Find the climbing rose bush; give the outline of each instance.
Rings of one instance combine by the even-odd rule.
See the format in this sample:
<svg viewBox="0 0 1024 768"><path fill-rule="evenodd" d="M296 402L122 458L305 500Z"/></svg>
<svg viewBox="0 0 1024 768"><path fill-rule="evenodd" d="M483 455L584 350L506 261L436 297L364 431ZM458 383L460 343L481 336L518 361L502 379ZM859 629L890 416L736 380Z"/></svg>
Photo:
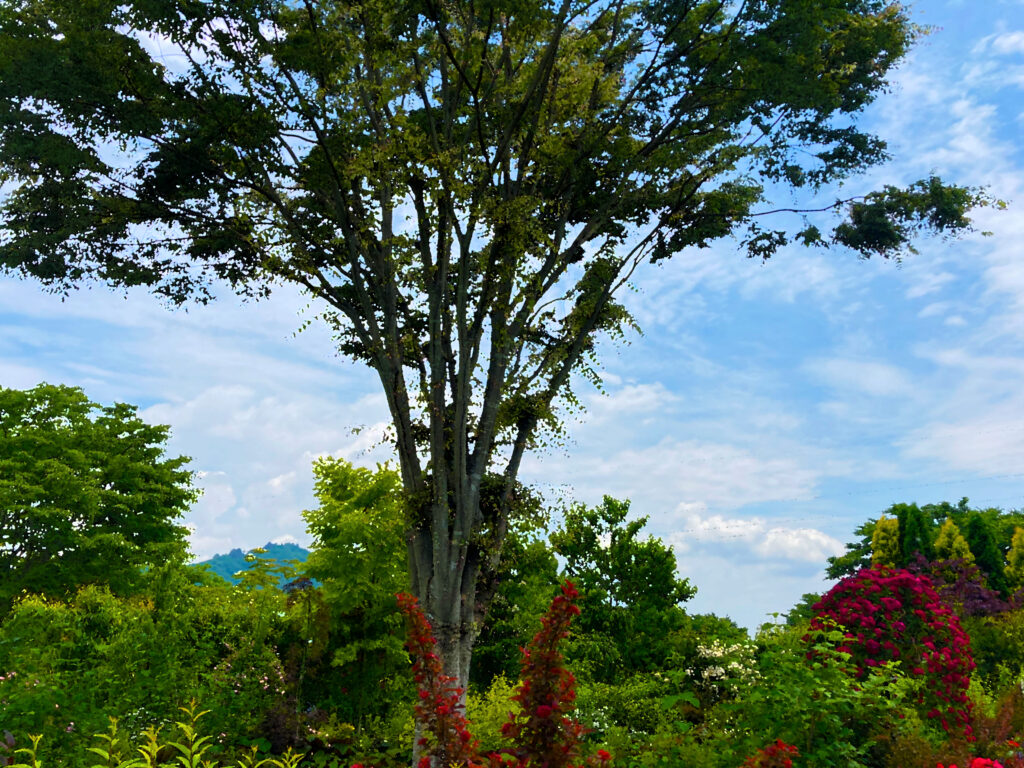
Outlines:
<svg viewBox="0 0 1024 768"><path fill-rule="evenodd" d="M407 594L398 595L399 606L406 619L408 630L407 646L414 659L413 674L419 689L415 713L421 731L433 738L421 737L419 744L423 751L418 768L435 766L477 768L488 765L492 768L605 768L612 756L604 749L589 757L582 756L583 727L570 716L575 707L575 679L564 666L558 643L568 635L571 620L580 613L575 603L579 593L571 582L566 582L542 619L542 628L523 652L521 683L514 698L522 707L519 717L511 714L501 731L511 744L507 749L481 757L477 740L470 733L461 702L462 690L454 685L454 678L444 675L430 625L414 597Z"/></svg>
<svg viewBox="0 0 1024 768"><path fill-rule="evenodd" d="M928 577L922 574L884 567L867 568L841 581L813 607L817 614L810 624L813 632L839 626L846 640L836 650L850 654L856 677L863 677L868 669L899 661L905 674L925 679L916 702L926 717L938 720L946 731L960 726L968 739L973 739L970 721L971 703L967 696L970 674L975 667L967 634L963 631L955 614L940 598Z"/></svg>

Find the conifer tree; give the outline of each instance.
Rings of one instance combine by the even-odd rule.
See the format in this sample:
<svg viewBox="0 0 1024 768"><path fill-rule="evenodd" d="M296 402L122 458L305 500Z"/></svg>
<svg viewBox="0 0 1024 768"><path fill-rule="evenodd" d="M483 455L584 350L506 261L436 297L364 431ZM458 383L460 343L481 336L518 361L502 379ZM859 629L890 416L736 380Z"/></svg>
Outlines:
<svg viewBox="0 0 1024 768"><path fill-rule="evenodd" d="M916 504L894 505L899 525L899 567L905 567L914 560L918 553L931 562L935 556L932 544L932 524Z"/></svg>
<svg viewBox="0 0 1024 768"><path fill-rule="evenodd" d="M965 537L975 558L976 563L986 577L990 588L1006 594L1006 584L1004 576L1005 565L1003 555L998 545L991 525L982 513L976 511L971 513L964 531Z"/></svg>
<svg viewBox="0 0 1024 768"><path fill-rule="evenodd" d="M1017 526L1014 531L1010 550L1007 557L1008 563L1005 569L1005 574L1008 587L1012 589L1017 589L1024 586L1024 528Z"/></svg>
<svg viewBox="0 0 1024 768"><path fill-rule="evenodd" d="M872 566L880 566L895 567L900 552L899 547L899 521L895 518L889 518L883 513L875 525L871 540L872 548Z"/></svg>
<svg viewBox="0 0 1024 768"><path fill-rule="evenodd" d="M934 543L934 550L936 559L956 559L963 560L967 566L976 561L967 541L962 534L959 528L952 518L947 518L941 527ZM1024 556L1024 549L1021 554Z"/></svg>

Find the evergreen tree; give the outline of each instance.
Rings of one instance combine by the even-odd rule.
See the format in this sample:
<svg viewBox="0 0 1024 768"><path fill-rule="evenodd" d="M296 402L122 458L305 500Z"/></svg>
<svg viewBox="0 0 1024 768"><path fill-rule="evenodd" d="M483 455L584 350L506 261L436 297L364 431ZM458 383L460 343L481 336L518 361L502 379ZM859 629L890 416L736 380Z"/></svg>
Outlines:
<svg viewBox="0 0 1024 768"><path fill-rule="evenodd" d="M890 508L889 512L896 511L899 529L899 558L897 565L904 568L913 561L918 553L931 562L934 558L934 552L932 544L932 529L935 525L916 504L897 504Z"/></svg>
<svg viewBox="0 0 1024 768"><path fill-rule="evenodd" d="M967 541L963 536L959 528L952 518L947 518L941 527L934 543L935 558L944 560L957 559L963 560L968 565L973 564L975 560L974 556Z"/></svg>
<svg viewBox="0 0 1024 768"><path fill-rule="evenodd" d="M1007 587L1004 575L1005 564L1002 552L997 542L992 525L985 513L975 511L969 516L964 532L965 537L975 558L976 563L986 577L989 587L1006 595Z"/></svg>
<svg viewBox="0 0 1024 768"><path fill-rule="evenodd" d="M871 542L873 566L882 566L895 567L900 552L899 531L899 521L895 518L888 518L884 513L875 524Z"/></svg>
<svg viewBox="0 0 1024 768"><path fill-rule="evenodd" d="M1008 587L1015 590L1024 586L1024 528L1017 526L1014 531L1010 550L1007 557L1008 563L1004 571Z"/></svg>

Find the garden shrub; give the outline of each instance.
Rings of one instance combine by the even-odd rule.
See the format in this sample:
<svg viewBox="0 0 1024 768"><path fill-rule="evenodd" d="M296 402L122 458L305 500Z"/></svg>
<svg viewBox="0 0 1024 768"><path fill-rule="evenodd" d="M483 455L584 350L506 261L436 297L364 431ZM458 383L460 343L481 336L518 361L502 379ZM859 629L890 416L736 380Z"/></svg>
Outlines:
<svg viewBox="0 0 1024 768"><path fill-rule="evenodd" d="M851 655L836 648L847 640L840 631L809 630L808 626L765 625L756 638L761 650L757 662L758 682L739 691L735 699L722 702L711 711L701 732L722 758L716 765L734 767L766 745L780 739L799 748L803 765L863 768L877 764L880 737L885 729L898 727L906 715L899 702L906 679L897 666L884 669L870 666L859 679L848 673Z"/></svg>
<svg viewBox="0 0 1024 768"><path fill-rule="evenodd" d="M496 768L525 768L529 766L548 768L570 768L585 765L595 768L608 762L611 755L602 749L589 758L582 755L583 727L570 717L575 705L575 678L563 665L559 644L566 636L573 617L580 614L575 602L578 594L571 582L566 582L542 619L542 628L523 652L521 682L512 699L521 707L518 715L512 712L500 731L511 746L481 757L478 743L469 730L461 699L463 691L454 684L454 678L444 675L430 625L414 597L404 593L398 596L399 606L406 618L409 631L407 645L414 659L413 676L419 687L416 716L422 737L417 742L422 751L417 768L454 765L475 768L489 763Z"/></svg>
<svg viewBox="0 0 1024 768"><path fill-rule="evenodd" d="M916 693L916 704L927 718L937 720L947 732L958 726L970 738L970 703L967 693L971 672L975 667L968 638L952 609L943 602L926 576L905 570L881 567L865 569L841 581L826 594L816 606L819 615L810 623L811 630L823 630L835 626L842 630L844 641L836 650L849 654L855 677L862 680L869 670L898 662L905 674L922 678L928 683Z"/></svg>
<svg viewBox="0 0 1024 768"><path fill-rule="evenodd" d="M514 700L518 685L500 673L494 678L486 691L480 692L468 691L466 697L465 711L468 720L472 723L474 736L478 738L481 752L485 754L499 751L505 744L505 740L501 733L502 726L508 721L510 712L518 715L520 708L518 701Z"/></svg>

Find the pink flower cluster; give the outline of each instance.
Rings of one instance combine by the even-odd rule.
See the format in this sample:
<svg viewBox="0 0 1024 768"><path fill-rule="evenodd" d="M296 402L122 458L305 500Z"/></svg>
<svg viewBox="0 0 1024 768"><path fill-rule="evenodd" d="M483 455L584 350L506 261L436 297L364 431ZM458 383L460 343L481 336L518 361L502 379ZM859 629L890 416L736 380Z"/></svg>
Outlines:
<svg viewBox="0 0 1024 768"><path fill-rule="evenodd" d="M881 567L862 570L841 581L815 605L817 615L811 624L811 630L825 630L837 625L843 632L845 640L836 650L850 654L858 678L870 669L898 660L907 674L925 678L928 686L919 694L918 704L929 718L937 718L947 732L958 722L968 739L972 738L970 719L971 704L967 695L971 672L975 667L967 634L961 628L957 616L942 602L927 576L904 570Z"/></svg>
<svg viewBox="0 0 1024 768"><path fill-rule="evenodd" d="M575 701L574 677L565 667L557 645L567 636L571 621L580 612L575 603L579 592L567 581L542 620L542 628L523 652L522 681L514 698L521 706L523 715L518 718L511 714L501 730L512 746L481 758L478 743L470 734L460 701L462 691L452 685L453 679L443 674L430 625L414 597L403 593L398 596L400 610L405 614L408 627L407 646L414 659L413 671L419 690L415 713L421 730L432 735L432 740L420 739L420 746L426 750L417 768L436 766L467 768L579 768L606 768L612 756L603 749L587 759L581 755L583 727L570 717Z"/></svg>
<svg viewBox="0 0 1024 768"><path fill-rule="evenodd" d="M968 768L1003 768L1002 764L993 760L985 758L975 757L972 760ZM938 763L936 768L945 768L942 763ZM947 768L957 768L956 764L950 764Z"/></svg>

